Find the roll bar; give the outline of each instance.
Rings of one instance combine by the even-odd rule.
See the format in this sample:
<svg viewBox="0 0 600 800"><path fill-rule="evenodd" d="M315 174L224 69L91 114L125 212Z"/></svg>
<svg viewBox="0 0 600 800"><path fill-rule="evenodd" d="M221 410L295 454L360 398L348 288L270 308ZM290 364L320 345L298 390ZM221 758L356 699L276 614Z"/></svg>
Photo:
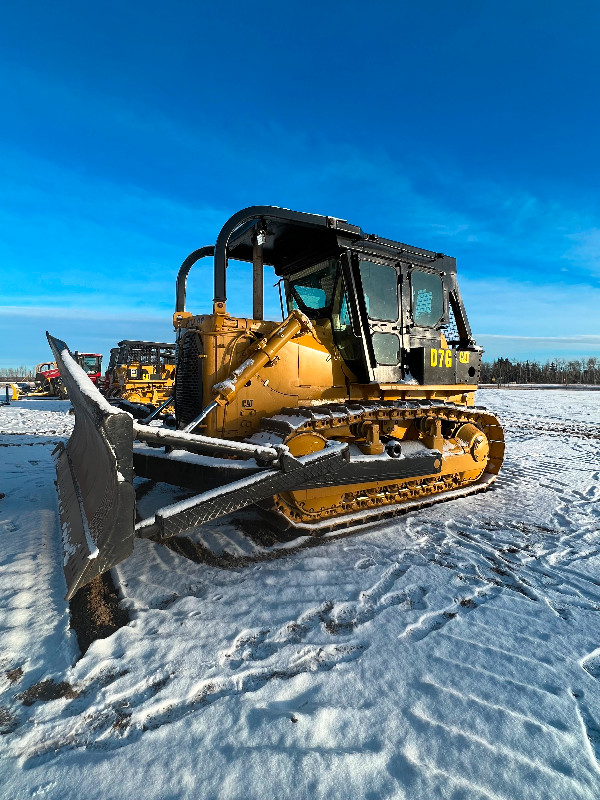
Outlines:
<svg viewBox="0 0 600 800"><path fill-rule="evenodd" d="M192 266L200 259L207 256L214 256L214 302L225 302L227 298L226 289L226 273L230 241L235 232L244 225L244 234L250 228L256 227L253 237L252 256L245 260L252 260L254 267L253 294L255 318L259 307L262 308L262 282L258 280L258 273L262 271L263 258L262 251L265 236L259 237L258 233L269 234L269 223L287 223L309 227L335 230L356 236L361 233L360 228L348 224L345 220L272 206L250 206L234 214L223 226L214 245L200 248L191 253L182 264L177 277L176 292L176 312L185 311L186 288L187 276ZM260 224L256 226L250 224L254 222Z"/></svg>
<svg viewBox="0 0 600 800"><path fill-rule="evenodd" d="M180 312L185 311L187 277L192 266L199 260L208 256L214 256L215 247L211 245L197 249L187 256L179 269L176 281L176 304L175 311Z"/></svg>
<svg viewBox="0 0 600 800"><path fill-rule="evenodd" d="M227 249L231 235L242 225L262 218L278 220L315 226L327 227L329 221L333 218L302 212L296 212L286 209L270 206L251 206L236 213L225 223L218 236L215 247L214 276L214 301L226 301L226 283Z"/></svg>

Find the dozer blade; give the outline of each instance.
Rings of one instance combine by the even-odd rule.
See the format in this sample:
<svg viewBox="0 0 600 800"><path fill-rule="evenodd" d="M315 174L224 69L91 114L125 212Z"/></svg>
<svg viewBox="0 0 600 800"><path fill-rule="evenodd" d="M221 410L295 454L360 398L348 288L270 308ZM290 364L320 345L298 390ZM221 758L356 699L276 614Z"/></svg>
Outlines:
<svg viewBox="0 0 600 800"><path fill-rule="evenodd" d="M66 599L70 599L80 587L128 557L133 552L135 505L132 456L133 440L133 422L130 415L109 405L81 367L75 362L66 344L46 333L75 412L74 431L66 446L61 444L54 452L56 464L63 551L63 564L67 587Z"/></svg>

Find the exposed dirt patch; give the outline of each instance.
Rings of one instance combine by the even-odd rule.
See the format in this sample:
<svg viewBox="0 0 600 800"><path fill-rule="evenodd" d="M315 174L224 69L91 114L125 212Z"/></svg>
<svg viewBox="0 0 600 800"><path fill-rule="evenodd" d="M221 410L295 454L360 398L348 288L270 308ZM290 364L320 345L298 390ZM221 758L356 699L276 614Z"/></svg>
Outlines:
<svg viewBox="0 0 600 800"><path fill-rule="evenodd" d="M298 532L291 527L286 529L277 527L267 518L240 517L232 519L232 523L253 542L257 545L263 547L271 547L276 544L284 542L289 542L298 537Z"/></svg>
<svg viewBox="0 0 600 800"><path fill-rule="evenodd" d="M238 557L226 552L218 555L201 544L195 542L188 537L180 536L176 536L161 542L163 544L173 551L196 563L206 564L210 566L225 568L235 568L244 566L248 560L248 557Z"/></svg>
<svg viewBox="0 0 600 800"><path fill-rule="evenodd" d="M120 628L128 624L130 620L129 613L119 605L119 597L110 573L108 572L95 578L87 585L78 590L70 602L71 620L71 627L76 631L79 647L83 656L90 645L97 639L107 638Z"/></svg>
<svg viewBox="0 0 600 800"><path fill-rule="evenodd" d="M131 719L131 714L121 711L117 711L115 720L112 725L113 729L118 730L123 730L127 728L130 724Z"/></svg>
<svg viewBox="0 0 600 800"><path fill-rule="evenodd" d="M12 685L20 681L23 675L23 671L21 667L18 667L13 669L5 671L5 674L10 684Z"/></svg>
<svg viewBox="0 0 600 800"><path fill-rule="evenodd" d="M70 683L64 681L57 683L52 679L48 679L36 683L20 694L16 696L25 706L30 706L39 701L45 702L62 698L73 699L79 696L79 692L74 689Z"/></svg>
<svg viewBox="0 0 600 800"><path fill-rule="evenodd" d="M129 674L129 669L115 670L109 669L100 673L94 682L100 688L106 687L119 678Z"/></svg>

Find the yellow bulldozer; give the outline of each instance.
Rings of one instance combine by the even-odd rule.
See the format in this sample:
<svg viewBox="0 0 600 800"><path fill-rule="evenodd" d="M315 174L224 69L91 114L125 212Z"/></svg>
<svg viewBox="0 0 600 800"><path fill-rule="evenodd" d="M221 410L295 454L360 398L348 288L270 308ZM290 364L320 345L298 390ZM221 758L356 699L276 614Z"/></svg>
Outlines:
<svg viewBox="0 0 600 800"><path fill-rule="evenodd" d="M238 212L225 223L215 244L195 250L183 263L177 276L175 319L177 366L174 401L176 428L138 423L86 386L65 342L47 335L76 411L75 431L66 445L56 455L68 595L132 553L134 536L162 540L254 503L303 533L318 535L337 527L357 525L414 508L484 490L497 478L504 455L503 430L494 415L474 403L483 351L473 339L458 286L455 258L367 233L341 219L257 205ZM192 498L163 508L135 523L134 475L175 484L197 492ZM227 311L226 277L229 260L253 263L253 318L232 317ZM192 265L205 256L214 258L214 300L210 312L197 315L186 309L186 281ZM272 265L280 280L283 321L263 320L263 265Z"/></svg>
<svg viewBox="0 0 600 800"><path fill-rule="evenodd" d="M109 364L105 377L104 393L107 398L124 400L131 404L160 405L167 411L175 411L166 401L172 400L174 391L176 363L175 358L175 344L134 340L121 340L117 347L111 349Z"/></svg>

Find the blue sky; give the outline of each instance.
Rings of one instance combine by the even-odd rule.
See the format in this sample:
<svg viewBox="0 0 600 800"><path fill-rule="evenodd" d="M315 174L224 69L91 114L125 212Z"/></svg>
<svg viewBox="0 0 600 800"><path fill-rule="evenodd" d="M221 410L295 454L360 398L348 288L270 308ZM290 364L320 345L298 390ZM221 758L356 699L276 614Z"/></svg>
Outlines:
<svg viewBox="0 0 600 800"><path fill-rule="evenodd" d="M171 340L175 276L180 263L193 248L212 243L226 218L247 205L268 204L342 217L370 232L456 256L462 293L474 333L487 355L529 358L600 356L600 263L599 54L600 6L592 2L389 2L275 2L239 3L143 2L30 2L5 6L0 31L0 366L37 363L50 356L43 331L48 329L75 349L105 353L121 338ZM199 313L210 308L213 278L208 262L191 273L188 306ZM249 315L248 269L232 264L228 277L229 311ZM267 306L277 315L278 302L273 292Z"/></svg>

